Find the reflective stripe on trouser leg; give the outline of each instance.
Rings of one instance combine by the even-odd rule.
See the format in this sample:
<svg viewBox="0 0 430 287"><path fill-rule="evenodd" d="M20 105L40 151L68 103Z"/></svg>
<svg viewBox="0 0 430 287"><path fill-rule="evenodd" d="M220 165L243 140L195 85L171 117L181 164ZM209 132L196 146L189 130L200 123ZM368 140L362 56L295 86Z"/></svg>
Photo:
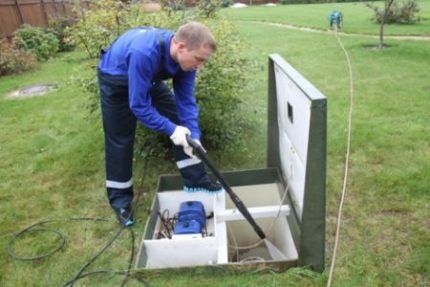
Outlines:
<svg viewBox="0 0 430 287"><path fill-rule="evenodd" d="M133 180L131 178L129 181L125 182L121 182L109 180L106 180L106 187L109 188L126 189L132 187L133 184Z"/></svg>
<svg viewBox="0 0 430 287"><path fill-rule="evenodd" d="M181 159L176 162L180 172L184 180L184 185L190 187L194 187L198 186L205 185L211 181L207 174L203 163L198 159L190 158L183 152L183 148L180 146L174 146L175 159Z"/></svg>
<svg viewBox="0 0 430 287"><path fill-rule="evenodd" d="M111 206L116 209L126 207L131 204L133 198L132 173L133 148L136 125L136 118L129 108L128 99L128 84L124 77L112 76L99 73L99 81L105 143L106 175L106 185L108 198Z"/></svg>
<svg viewBox="0 0 430 287"><path fill-rule="evenodd" d="M188 186L195 186L210 182L210 180L205 170L203 163L199 162L187 161L191 158L185 154L182 147L173 145L173 149L175 158L181 174L184 180L184 184ZM155 82L150 92L152 99L152 103L156 108L160 114L166 117L176 124L179 124L174 96L166 85L161 82ZM183 167L179 167L180 164Z"/></svg>

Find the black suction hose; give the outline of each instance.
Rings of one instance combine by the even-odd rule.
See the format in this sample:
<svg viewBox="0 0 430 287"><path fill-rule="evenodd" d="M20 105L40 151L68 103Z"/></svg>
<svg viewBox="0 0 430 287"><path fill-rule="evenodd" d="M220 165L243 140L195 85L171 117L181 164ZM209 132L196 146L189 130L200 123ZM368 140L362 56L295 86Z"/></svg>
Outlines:
<svg viewBox="0 0 430 287"><path fill-rule="evenodd" d="M195 154L203 161L212 172L219 181L225 190L229 195L231 199L237 208L245 218L251 225L255 231L261 239L265 239L266 237L263 231L258 225L253 218L244 204L239 197L235 194L231 188L227 183L224 178L221 174L213 164L208 157L204 149L195 141L188 136L187 135L187 140L189 144L193 149Z"/></svg>

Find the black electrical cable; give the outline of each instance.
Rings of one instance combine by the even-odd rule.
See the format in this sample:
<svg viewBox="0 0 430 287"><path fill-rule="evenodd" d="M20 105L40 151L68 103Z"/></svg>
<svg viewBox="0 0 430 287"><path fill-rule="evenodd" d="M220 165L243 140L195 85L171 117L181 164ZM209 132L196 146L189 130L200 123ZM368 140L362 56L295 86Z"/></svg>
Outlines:
<svg viewBox="0 0 430 287"><path fill-rule="evenodd" d="M178 215L176 214L175 213L174 217L169 217L169 211L170 210L166 209L161 213L157 210L157 214L164 229L160 229L158 236L158 239L163 238L173 239L172 238L172 234L176 224L178 220ZM166 234L164 234L164 231L166 231Z"/></svg>
<svg viewBox="0 0 430 287"><path fill-rule="evenodd" d="M14 235L7 245L7 252L13 259L18 260L30 261L31 260L39 260L50 256L57 252L64 247L66 240L66 236L62 233L56 230L38 227L47 223L62 221L103 221L107 222L113 220L102 218L97 218L81 217L79 218L57 218L40 221L26 228ZM15 242L23 235L30 232L39 232L39 231L56 233L61 240L59 245L49 252L41 255L31 256L24 256L16 255L13 249ZM134 258L135 246L135 235L132 229L127 228L131 235L132 242L131 247L130 258L128 262L128 267L126 271L104 270L97 271L86 273L82 272L99 257L103 253L108 249L119 236L126 227L121 227L117 232L102 249L85 264L76 275L63 286L73 286L74 283L82 278L92 275L102 273L111 273L125 276L120 286L124 286L129 276ZM144 283L149 286L147 282Z"/></svg>
<svg viewBox="0 0 430 287"><path fill-rule="evenodd" d="M214 212L211 212L210 214L206 216L206 219L212 219L214 216Z"/></svg>
<svg viewBox="0 0 430 287"><path fill-rule="evenodd" d="M135 234L131 229L127 228L131 235L132 240L132 244L129 261L128 267L125 271L107 270L99 270L87 273L83 273L83 271L99 257L105 250L109 248L111 244L115 241L126 227L121 227L108 243L89 261L85 264L75 276L64 285L64 287L68 286L72 286L77 281L85 277L92 275L104 273L111 273L119 275L124 275L123 281L122 281L120 287L125 286L125 284L128 280L134 258L134 252ZM134 279L143 282L146 286L150 286L146 281L133 278Z"/></svg>
<svg viewBox="0 0 430 287"><path fill-rule="evenodd" d="M38 227L44 224L59 221L85 221L83 220L92 221L110 221L109 219L101 218L97 218L79 217L77 218L56 218L40 221L27 227L21 231L15 234L9 242L7 246L7 252L13 259L18 260L38 260L43 258L48 257L57 252L65 245L66 241L66 236L62 233L56 230L45 228ZM50 232L56 234L61 240L59 245L55 248L49 252L41 255L33 256L20 256L15 254L13 250L13 246L18 239L25 234L31 232L40 232L38 231Z"/></svg>
<svg viewBox="0 0 430 287"><path fill-rule="evenodd" d="M172 238L171 236L170 227L167 221L164 216L164 211L162 215L160 212L157 212L157 213L159 217L163 228L164 226L164 229L160 228L159 237L160 238L166 238L170 239ZM166 233L163 232L166 231ZM166 236L167 234L167 238Z"/></svg>
<svg viewBox="0 0 430 287"><path fill-rule="evenodd" d="M85 264L74 277L67 282L64 286L73 286L78 280L92 275L106 273L110 273L124 276L120 286L123 287L126 283L131 274L131 270L134 258L135 246L135 236L134 232L131 228L121 227L102 249ZM40 228L41 225L57 221L112 221L112 220L104 218L78 217L76 218L58 218L43 220L29 226L14 235L7 245L7 252L14 260L36 260L45 258L50 256L62 249L66 242L66 236L58 231L46 228ZM131 251L127 270L123 271L113 270L100 270L84 273L85 269L89 267L98 257L106 251L121 234L124 229L128 229L131 235ZM36 231L41 231L55 233L61 241L57 247L45 254L33 256L22 256L16 255L13 251L13 246L18 238L29 232L34 232ZM143 169L141 185L144 183L148 167L148 159L144 160L145 164ZM138 204L141 194L139 193L132 207L132 214L136 213ZM149 286L149 283L142 279L133 277L133 279L143 283L145 286Z"/></svg>
<svg viewBox="0 0 430 287"><path fill-rule="evenodd" d="M106 251L121 234L125 228L126 227L121 227L111 239L102 249L85 264L74 277L65 284L64 287L71 286L73 286L75 282L81 278L81 274L85 271L85 269L89 266L102 254ZM132 246L134 246L134 234L132 230L130 229L131 234L133 234L133 242ZM124 286L122 283L120 286ZM130 257L133 258L133 255Z"/></svg>
<svg viewBox="0 0 430 287"><path fill-rule="evenodd" d="M74 286L74 283L82 278L82 274L100 255L104 253L119 236L126 227L121 227L108 243L89 261L85 264L75 276L64 285L64 287L69 286ZM135 238L133 230L130 228L126 228L130 231L132 239L131 255L129 261L128 272L125 276L120 286L123 287L125 284L129 275L128 275L131 269L131 267L134 257L134 244ZM135 201L131 209L131 214L135 214L137 210L138 204L141 194L139 192ZM148 167L148 160L144 160L145 164L143 170L141 184L142 186L145 180ZM97 274L89 272L92 274Z"/></svg>
<svg viewBox="0 0 430 287"><path fill-rule="evenodd" d="M12 240L9 243L7 247L7 251L10 256L15 259L20 260L36 260L44 258L49 256L55 253L59 250L62 249L66 242L66 237L60 232L56 230L44 228L38 228L36 229L29 229L22 231L18 234L14 236ZM13 251L13 246L15 242L19 237L20 236L25 233L36 232L41 232L39 231L49 232L57 235L60 240L60 242L58 246L49 252L41 255L33 256L22 256L16 255Z"/></svg>
<svg viewBox="0 0 430 287"><path fill-rule="evenodd" d="M129 277L129 276L132 266L134 260L135 246L135 236L134 231L133 233L131 229L129 229L131 233L132 238L132 242L130 256L129 263L127 268L126 273L121 284L121 286L125 286L126 283Z"/></svg>

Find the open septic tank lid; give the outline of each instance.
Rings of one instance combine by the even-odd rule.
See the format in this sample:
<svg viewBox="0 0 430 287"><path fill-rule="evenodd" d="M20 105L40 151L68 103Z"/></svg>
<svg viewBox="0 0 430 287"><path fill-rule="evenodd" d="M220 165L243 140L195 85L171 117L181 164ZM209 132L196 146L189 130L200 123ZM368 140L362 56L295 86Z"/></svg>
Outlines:
<svg viewBox="0 0 430 287"><path fill-rule="evenodd" d="M249 212L264 231L268 240L275 248L277 253L270 252L270 246L264 245L249 224L238 211L225 193L214 195L202 193L187 193L182 191L183 182L179 175L164 175L160 176L155 197L151 208L152 212L146 224L136 266L137 268L152 269L204 266L243 266L250 268L262 262L266 265L282 270L294 266L310 266L317 271L324 270L325 228L326 135L326 97L322 94L290 65L277 54L269 56L268 127L267 168L228 172L223 173L224 177L248 208Z"/></svg>

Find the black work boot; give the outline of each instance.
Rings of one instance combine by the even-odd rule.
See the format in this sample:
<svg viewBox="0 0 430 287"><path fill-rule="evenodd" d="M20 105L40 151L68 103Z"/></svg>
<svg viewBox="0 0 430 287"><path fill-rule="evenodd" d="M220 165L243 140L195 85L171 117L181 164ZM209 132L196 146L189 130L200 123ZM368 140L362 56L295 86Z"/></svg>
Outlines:
<svg viewBox="0 0 430 287"><path fill-rule="evenodd" d="M115 212L119 223L123 226L126 227L132 226L134 224L134 220L132 212L130 207L126 207L124 208L114 209Z"/></svg>

